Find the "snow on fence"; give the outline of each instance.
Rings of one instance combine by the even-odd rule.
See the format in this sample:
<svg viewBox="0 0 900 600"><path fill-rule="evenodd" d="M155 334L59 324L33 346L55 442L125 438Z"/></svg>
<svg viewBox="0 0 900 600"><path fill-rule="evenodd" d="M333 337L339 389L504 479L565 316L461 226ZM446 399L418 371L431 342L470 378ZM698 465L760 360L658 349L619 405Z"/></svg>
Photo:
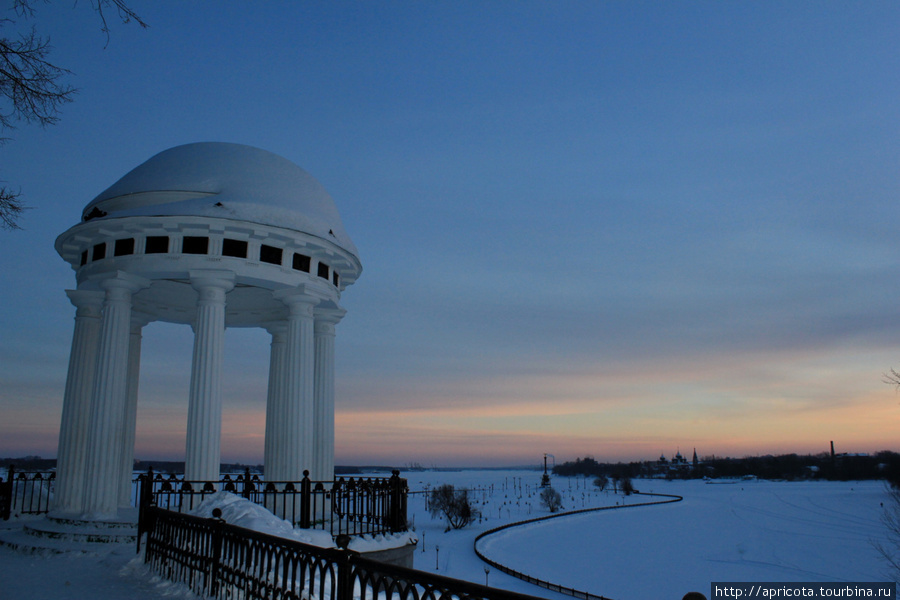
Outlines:
<svg viewBox="0 0 900 600"><path fill-rule="evenodd" d="M233 478L228 474L218 481L185 481L174 475L165 478L159 474L153 475L152 470L140 477L138 497L139 508L150 504L177 512L186 512L194 509L207 497L219 491L228 491L239 495L256 504L264 506L277 516L303 529L322 529L334 535L374 535L401 532L407 530L407 480L399 477L399 471L394 470L391 477L360 477L323 482L310 481L308 471L304 471L304 477L300 482L278 481L265 481L248 471Z"/></svg>
<svg viewBox="0 0 900 600"><path fill-rule="evenodd" d="M645 502L584 509L571 511L510 523L484 531L475 538L474 551L481 560L502 572L543 588L585 600L611 600L603 596L549 582L520 572L491 559L484 555L478 548L478 543L481 539L504 530L546 520L578 514L601 511L621 509L670 503L682 501L683 497L678 495L634 492L635 495L664 497L667 499Z"/></svg>
<svg viewBox="0 0 900 600"><path fill-rule="evenodd" d="M146 508L142 516L146 538L144 559L152 570L170 580L186 584L197 594L228 600L277 599L343 600L542 600L533 596L515 593L363 558L357 553L346 549L350 536L340 535L337 540L340 549L324 548L228 524L218 518L210 519L171 511L151 506Z"/></svg>

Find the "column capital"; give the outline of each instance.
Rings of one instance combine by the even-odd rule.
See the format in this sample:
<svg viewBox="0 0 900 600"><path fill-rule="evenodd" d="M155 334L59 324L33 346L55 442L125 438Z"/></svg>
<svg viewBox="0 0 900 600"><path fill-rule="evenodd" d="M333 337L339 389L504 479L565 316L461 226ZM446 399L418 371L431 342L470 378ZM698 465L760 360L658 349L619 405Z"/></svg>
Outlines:
<svg viewBox="0 0 900 600"><path fill-rule="evenodd" d="M317 335L334 335L335 327L346 314L346 310L339 307L316 307L314 310L314 330Z"/></svg>
<svg viewBox="0 0 900 600"><path fill-rule="evenodd" d="M224 290L226 293L235 287L235 275L233 271L219 270L190 270L189 275L190 281L193 288L198 291L208 288L216 288Z"/></svg>
<svg viewBox="0 0 900 600"><path fill-rule="evenodd" d="M273 297L282 302L290 309L290 315L305 313L312 317L312 309L326 297L316 290L304 285L293 288L287 288L273 291Z"/></svg>
<svg viewBox="0 0 900 600"><path fill-rule="evenodd" d="M340 322L347 312L346 309L338 307L323 307L317 306L314 310L314 314L317 321L321 321L336 324Z"/></svg>
<svg viewBox="0 0 900 600"><path fill-rule="evenodd" d="M130 295L142 289L149 287L151 283L149 279L121 271L115 271L115 272L104 274L95 278L90 278L102 289L110 293L118 291L126 292Z"/></svg>
<svg viewBox="0 0 900 600"><path fill-rule="evenodd" d="M136 329L140 330L142 328L155 320L155 318L150 314L133 310L131 316L131 323L132 329Z"/></svg>
<svg viewBox="0 0 900 600"><path fill-rule="evenodd" d="M233 289L235 282L235 277L234 272L218 270L191 270L189 274L191 286L198 292L198 305L209 304L224 304L226 294Z"/></svg>
<svg viewBox="0 0 900 600"><path fill-rule="evenodd" d="M76 308L76 316L96 317L100 316L105 295L103 291L81 290L65 290L66 293L71 302Z"/></svg>
<svg viewBox="0 0 900 600"><path fill-rule="evenodd" d="M284 337L287 333L287 329L288 327L286 321L280 320L282 321L269 321L261 324L262 327L275 338L278 337L283 341Z"/></svg>

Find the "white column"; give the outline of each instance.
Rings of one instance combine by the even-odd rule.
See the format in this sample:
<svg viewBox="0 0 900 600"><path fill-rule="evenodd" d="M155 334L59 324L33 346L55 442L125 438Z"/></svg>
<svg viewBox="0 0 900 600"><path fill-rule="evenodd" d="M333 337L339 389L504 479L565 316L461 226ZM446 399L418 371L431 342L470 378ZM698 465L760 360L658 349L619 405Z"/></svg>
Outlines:
<svg viewBox="0 0 900 600"><path fill-rule="evenodd" d="M119 507L131 507L132 482L134 467L134 452L136 432L136 422L141 353L142 329L149 321L148 317L133 314L132 318L129 342L126 402L123 424L123 450L121 456L121 468L119 498Z"/></svg>
<svg viewBox="0 0 900 600"><path fill-rule="evenodd" d="M191 284L199 293L196 318L187 426L185 476L186 480L217 480L219 476L222 403L221 388L221 375L224 351L225 315L225 295L234 287L234 274L226 271L191 272Z"/></svg>
<svg viewBox="0 0 900 600"><path fill-rule="evenodd" d="M347 312L342 308L315 308L314 313L315 318L314 329L315 351L314 400L313 428L314 432L313 466L311 476L314 481L332 481L334 477L334 370L335 326Z"/></svg>
<svg viewBox="0 0 900 600"><path fill-rule="evenodd" d="M75 322L63 406L57 455L57 464L54 503L54 510L60 512L80 513L83 507L84 483L91 400L101 322L101 315L104 293L98 291L66 290L68 297L76 308Z"/></svg>
<svg viewBox="0 0 900 600"><path fill-rule="evenodd" d="M313 426L314 356L313 329L313 307L321 299L308 293L302 288L277 291L274 296L285 303L289 309L284 363L283 402L279 408L277 418L281 419L284 427L282 446L275 451L283 462L284 470L280 475L286 480L301 481L304 469L312 469Z"/></svg>
<svg viewBox="0 0 900 600"><path fill-rule="evenodd" d="M106 294L102 314L96 372L93 388L86 468L83 516L88 519L104 519L115 518L117 514L121 455L123 447L123 427L127 388L128 359L132 296L138 290L150 284L149 280L119 272L99 282Z"/></svg>
<svg viewBox="0 0 900 600"><path fill-rule="evenodd" d="M284 322L268 324L267 329L272 337L270 352L270 357L266 417L264 458L265 478L270 481L281 481L284 470L284 463L280 455L280 449L284 443L284 421L279 418L284 402L283 384L284 378L284 364L287 326Z"/></svg>

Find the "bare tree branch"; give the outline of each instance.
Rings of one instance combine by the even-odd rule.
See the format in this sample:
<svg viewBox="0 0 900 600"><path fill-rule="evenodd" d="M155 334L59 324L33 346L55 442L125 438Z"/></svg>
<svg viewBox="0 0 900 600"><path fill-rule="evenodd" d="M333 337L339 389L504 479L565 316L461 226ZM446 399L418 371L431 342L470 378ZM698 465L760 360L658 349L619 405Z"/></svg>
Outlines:
<svg viewBox="0 0 900 600"><path fill-rule="evenodd" d="M13 129L15 121L35 122L44 126L56 123L61 105L71 101L76 92L73 87L59 82L60 78L70 72L52 64L46 58L50 50L49 42L37 36L33 28L28 35L21 35L18 39L0 38L0 94L6 106L0 113L0 128Z"/></svg>
<svg viewBox="0 0 900 600"><path fill-rule="evenodd" d="M891 385L900 390L900 373L892 367L889 372L883 375L883 382L889 385Z"/></svg>
<svg viewBox="0 0 900 600"><path fill-rule="evenodd" d="M0 187L0 228L8 230L21 229L18 223L18 219L21 214L26 208L21 201L19 197L21 193L12 191L4 187Z"/></svg>
<svg viewBox="0 0 900 600"><path fill-rule="evenodd" d="M30 17L34 16L35 12L30 0L13 0L12 5L12 10L20 17ZM49 0L43 0L45 4Z"/></svg>
<svg viewBox="0 0 900 600"><path fill-rule="evenodd" d="M36 123L44 126L56 124L62 105L72 101L77 89L62 81L71 72L66 69L53 64L48 59L51 49L49 40L38 36L33 26L29 33L10 36L0 36L0 130L14 129L17 122ZM106 45L109 45L110 32L107 20L107 11L115 11L120 21L127 24L133 21L145 29L149 25L122 0L90 0L92 9L100 16L101 30L106 36ZM20 199L21 193L0 186L0 229L19 229L18 219L26 208ZM12 0L11 9L18 19L29 19L35 16L34 3L38 0ZM17 19L0 19L0 28L15 25ZM8 139L0 137L0 145Z"/></svg>
<svg viewBox="0 0 900 600"><path fill-rule="evenodd" d="M117 12L118 16L122 23L126 24L133 21L143 28L148 28L149 26L145 21L122 0L91 0L93 8L98 14L101 20L101 30L105 35L107 40L104 49L108 46L110 39L110 32L106 18L105 9L114 8ZM16 0L20 2L27 2L27 0Z"/></svg>

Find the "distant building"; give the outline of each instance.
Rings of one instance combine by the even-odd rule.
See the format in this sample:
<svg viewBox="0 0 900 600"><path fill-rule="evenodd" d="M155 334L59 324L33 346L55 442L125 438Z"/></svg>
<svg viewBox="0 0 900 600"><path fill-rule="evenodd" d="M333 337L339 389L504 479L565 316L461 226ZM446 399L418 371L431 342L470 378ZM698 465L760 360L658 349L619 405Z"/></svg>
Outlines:
<svg viewBox="0 0 900 600"><path fill-rule="evenodd" d="M666 475L687 472L694 468L698 468L700 464L695 448L694 448L692 460L688 461L681 453L679 448L671 460L667 459L664 453L661 453L654 466L650 466L652 474L661 475Z"/></svg>

